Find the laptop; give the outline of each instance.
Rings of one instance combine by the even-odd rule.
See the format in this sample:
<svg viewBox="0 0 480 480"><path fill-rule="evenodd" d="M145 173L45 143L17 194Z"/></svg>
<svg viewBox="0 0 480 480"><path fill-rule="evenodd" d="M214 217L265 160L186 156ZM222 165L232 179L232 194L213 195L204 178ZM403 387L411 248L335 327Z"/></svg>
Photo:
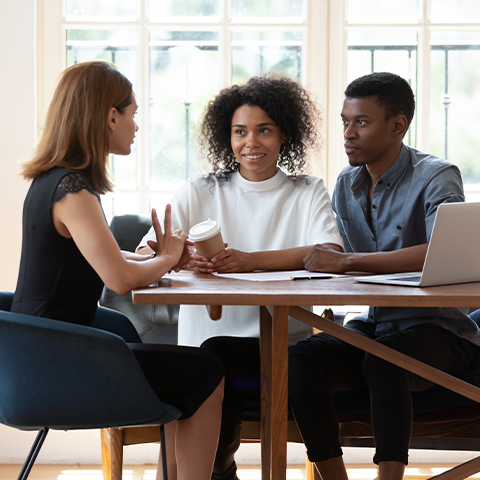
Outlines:
<svg viewBox="0 0 480 480"><path fill-rule="evenodd" d="M423 287L473 282L480 282L480 202L470 203L441 203L438 208L422 272L414 272L394 274L387 274L358 277L354 277L357 282Z"/></svg>

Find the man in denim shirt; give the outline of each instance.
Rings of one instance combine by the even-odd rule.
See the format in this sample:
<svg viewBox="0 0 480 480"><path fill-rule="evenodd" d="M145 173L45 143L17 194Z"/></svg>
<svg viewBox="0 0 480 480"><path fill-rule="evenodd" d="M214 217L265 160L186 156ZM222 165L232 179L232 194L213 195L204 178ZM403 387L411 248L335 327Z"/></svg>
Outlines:
<svg viewBox="0 0 480 480"><path fill-rule="evenodd" d="M333 197L333 206L346 250L344 254L317 244L304 258L307 270L333 272L360 271L384 273L418 271L422 269L438 205L442 203L464 201L461 176L457 167L432 155L422 153L403 144L403 138L413 118L415 104L413 92L405 80L392 73L374 73L355 80L348 86L341 116L344 127L345 150L350 164L339 175ZM316 466L324 480L347 480L339 438L338 423L331 397L332 389L370 391L373 429L376 447L374 462L379 464L379 480L401 480L407 463L412 421L411 390L428 390L436 385L321 332L298 343L291 349L289 357L289 396L294 415L307 448L308 457ZM370 307L368 312L347 323L346 327L456 376L464 372L470 364L475 343L480 345L480 334L476 325L460 308L400 308Z"/></svg>

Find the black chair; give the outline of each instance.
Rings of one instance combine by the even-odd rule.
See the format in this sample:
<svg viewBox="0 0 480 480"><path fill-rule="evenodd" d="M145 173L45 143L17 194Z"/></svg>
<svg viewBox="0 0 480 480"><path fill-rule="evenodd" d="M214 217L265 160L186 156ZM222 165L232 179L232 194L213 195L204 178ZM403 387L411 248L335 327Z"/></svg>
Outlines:
<svg viewBox="0 0 480 480"><path fill-rule="evenodd" d="M0 423L21 430L39 430L38 434L19 476L23 480L27 478L44 441L49 429L68 430L133 426L142 425L161 425L162 451L164 455L163 425L180 417L181 412L174 406L161 402L150 386L133 354L120 336L101 329L9 312L13 294L0 291ZM128 326L128 319L116 313L119 323L124 325L116 331L139 338Z"/></svg>
<svg viewBox="0 0 480 480"><path fill-rule="evenodd" d="M132 305L131 293L121 296L105 287L100 300L100 305L119 311L128 317L134 326L143 342L148 343L178 344L178 320L179 306L164 305L160 306L142 305ZM123 250L133 252L152 225L150 217L133 214L114 216L110 224L110 228L119 246Z"/></svg>

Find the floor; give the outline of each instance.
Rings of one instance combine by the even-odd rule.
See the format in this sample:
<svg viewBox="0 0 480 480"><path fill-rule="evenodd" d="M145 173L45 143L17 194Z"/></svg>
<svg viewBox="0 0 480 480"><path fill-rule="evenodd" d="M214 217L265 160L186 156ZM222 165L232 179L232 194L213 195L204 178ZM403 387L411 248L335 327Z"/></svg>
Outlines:
<svg viewBox="0 0 480 480"><path fill-rule="evenodd" d="M99 465L35 465L28 480L103 480L102 472ZM409 466L406 471L405 480L424 480L435 474L439 474L453 465L447 465L418 464ZM155 480L155 465L124 466L123 480ZM352 464L347 466L348 475L350 480L370 480L376 478L376 470L369 466ZM240 480L261 480L259 466L243 466L239 469L238 476ZM0 465L0 480L16 480L21 468L19 465ZM305 465L289 465L287 472L287 480L305 480ZM479 473L469 478L480 478Z"/></svg>

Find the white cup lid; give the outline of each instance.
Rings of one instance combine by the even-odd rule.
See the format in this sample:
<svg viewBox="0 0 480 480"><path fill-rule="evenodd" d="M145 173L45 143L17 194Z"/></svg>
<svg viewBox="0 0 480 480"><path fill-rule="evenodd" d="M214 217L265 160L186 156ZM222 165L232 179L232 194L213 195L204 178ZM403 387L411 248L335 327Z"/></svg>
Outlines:
<svg viewBox="0 0 480 480"><path fill-rule="evenodd" d="M221 227L217 223L215 220L209 219L208 220L197 224L190 229L189 234L189 239L195 242L204 241L209 239L215 236L221 231Z"/></svg>

